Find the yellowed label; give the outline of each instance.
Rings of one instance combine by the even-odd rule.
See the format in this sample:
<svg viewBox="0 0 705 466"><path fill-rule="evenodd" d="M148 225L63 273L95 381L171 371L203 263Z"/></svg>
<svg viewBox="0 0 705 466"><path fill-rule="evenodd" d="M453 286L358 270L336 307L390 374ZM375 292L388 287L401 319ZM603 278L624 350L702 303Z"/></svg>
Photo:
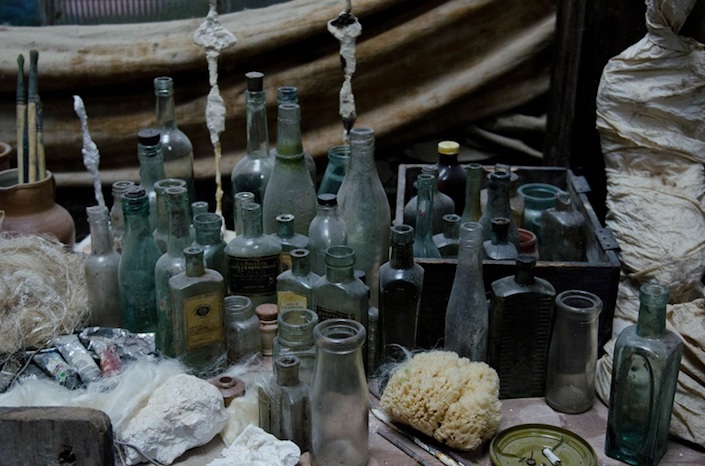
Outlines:
<svg viewBox="0 0 705 466"><path fill-rule="evenodd" d="M303 310L307 309L307 301L306 297L292 291L277 291L277 297L278 309L280 313L286 310Z"/></svg>
<svg viewBox="0 0 705 466"><path fill-rule="evenodd" d="M224 340L223 296L219 293L215 292L208 294L184 299L184 304L186 347L188 349L192 349Z"/></svg>

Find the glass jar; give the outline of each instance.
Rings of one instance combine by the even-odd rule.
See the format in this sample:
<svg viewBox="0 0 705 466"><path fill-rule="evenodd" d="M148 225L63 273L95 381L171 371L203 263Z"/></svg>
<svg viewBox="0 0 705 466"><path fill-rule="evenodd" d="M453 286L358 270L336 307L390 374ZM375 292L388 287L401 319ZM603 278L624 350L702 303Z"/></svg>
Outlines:
<svg viewBox="0 0 705 466"><path fill-rule="evenodd" d="M225 297L224 302L225 315L227 327L227 347L228 363L232 365L252 356L259 354L261 349L261 343L259 329L259 320L254 312L252 303L248 297L236 295Z"/></svg>
<svg viewBox="0 0 705 466"><path fill-rule="evenodd" d="M561 190L557 187L549 184L541 183L529 183L519 186L518 190L524 201L523 222L523 228L530 230L540 237L540 218L543 211L555 207L557 194Z"/></svg>
<svg viewBox="0 0 705 466"><path fill-rule="evenodd" d="M278 314L278 332L273 341L273 356L276 357L289 354L297 356L301 362L299 369L299 377L304 384L311 385L315 355L315 346L313 336L313 330L318 322L318 317L315 312L309 309L301 310L287 310Z"/></svg>

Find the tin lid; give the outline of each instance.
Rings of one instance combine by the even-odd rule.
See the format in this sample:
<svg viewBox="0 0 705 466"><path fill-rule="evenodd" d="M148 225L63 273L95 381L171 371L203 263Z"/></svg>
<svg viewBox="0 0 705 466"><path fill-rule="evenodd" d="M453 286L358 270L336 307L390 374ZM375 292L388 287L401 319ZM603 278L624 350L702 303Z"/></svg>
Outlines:
<svg viewBox="0 0 705 466"><path fill-rule="evenodd" d="M447 154L451 155L459 153L459 149L460 147L458 143L454 141L446 141L442 141L438 143L437 151L442 154Z"/></svg>
<svg viewBox="0 0 705 466"><path fill-rule="evenodd" d="M587 441L573 432L560 427L542 424L522 424L500 431L492 440L490 446L490 457L494 466L504 466L520 464L558 464L574 466L597 466L597 457L593 448Z"/></svg>

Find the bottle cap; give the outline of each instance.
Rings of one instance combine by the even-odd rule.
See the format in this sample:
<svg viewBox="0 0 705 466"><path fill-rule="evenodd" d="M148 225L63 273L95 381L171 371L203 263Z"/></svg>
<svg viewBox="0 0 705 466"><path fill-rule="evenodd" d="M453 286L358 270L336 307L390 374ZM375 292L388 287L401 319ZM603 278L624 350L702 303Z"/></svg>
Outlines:
<svg viewBox="0 0 705 466"><path fill-rule="evenodd" d="M443 154L454 155L458 155L460 147L458 143L454 141L442 141L438 143L438 153Z"/></svg>
<svg viewBox="0 0 705 466"><path fill-rule="evenodd" d="M140 144L148 146L153 146L160 142L161 134L160 130L153 128L148 128L142 130L138 132L138 140Z"/></svg>
<svg viewBox="0 0 705 466"><path fill-rule="evenodd" d="M246 73L247 85L247 91L252 92L262 92L263 88L263 77L264 77L263 73L255 71L250 72Z"/></svg>
<svg viewBox="0 0 705 466"><path fill-rule="evenodd" d="M319 194L317 197L318 204L321 206L336 206L337 204L337 195L330 193L322 193L324 194Z"/></svg>
<svg viewBox="0 0 705 466"><path fill-rule="evenodd" d="M255 312L258 317L261 321L277 321L278 311L276 304L269 303L265 303L257 306Z"/></svg>

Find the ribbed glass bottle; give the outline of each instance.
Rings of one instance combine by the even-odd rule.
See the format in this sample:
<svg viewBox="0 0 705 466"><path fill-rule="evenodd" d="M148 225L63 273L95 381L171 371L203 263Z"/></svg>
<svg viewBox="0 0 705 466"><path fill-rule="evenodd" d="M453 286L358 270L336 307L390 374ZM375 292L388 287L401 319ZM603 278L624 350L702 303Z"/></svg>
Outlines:
<svg viewBox="0 0 705 466"><path fill-rule="evenodd" d="M277 105L288 103L299 104L297 87L293 86L282 86L277 89ZM317 181L316 166L315 160L309 152L304 149L304 159L312 181L315 187Z"/></svg>
<svg viewBox="0 0 705 466"><path fill-rule="evenodd" d="M111 187L112 191L113 201L110 212L110 230L112 238L113 249L119 253L122 251L124 239L125 227L122 203L122 198L124 194L130 187L134 186L134 182L126 180L121 180L113 183Z"/></svg>
<svg viewBox="0 0 705 466"><path fill-rule="evenodd" d="M313 286L321 276L310 271L310 254L308 250L304 249L294 249L290 253L292 264L290 269L280 274L277 278L277 304L279 313L291 309L313 309Z"/></svg>
<svg viewBox="0 0 705 466"><path fill-rule="evenodd" d="M319 194L337 194L346 172L350 159L350 145L337 145L330 148L327 152L328 162L317 193Z"/></svg>
<svg viewBox="0 0 705 466"><path fill-rule="evenodd" d="M491 240L492 231L491 224L491 219L497 217L503 217L511 219L508 229L508 240L518 248L519 246L519 235L516 223L513 220L509 197L509 193L511 180L511 176L508 171L496 170L489 175L488 182L487 200L479 222L483 228L483 241Z"/></svg>
<svg viewBox="0 0 705 466"><path fill-rule="evenodd" d="M195 231L195 239L191 245L203 247L204 253L204 258L207 268L215 270L225 277L227 274L226 260L224 251L226 244L222 236L222 228L223 220L221 216L214 213L207 212L197 214L193 219L193 224Z"/></svg>
<svg viewBox="0 0 705 466"><path fill-rule="evenodd" d="M292 265L292 259L290 253L293 249L306 249L309 245L309 237L295 232L294 226L296 220L294 215L290 214L281 214L275 217L278 227L277 233L272 235L280 242L282 249L280 256L280 273L290 269Z"/></svg>
<svg viewBox="0 0 705 466"><path fill-rule="evenodd" d="M516 260L518 253L517 247L508 241L508 231L510 219L503 217L493 217L491 221L492 234L491 239L483 242L484 257L491 260Z"/></svg>
<svg viewBox="0 0 705 466"><path fill-rule="evenodd" d="M461 216L454 214L447 214L443 216L444 229L442 233L437 234L433 236L433 240L440 253L443 258L457 258L459 245L459 230L461 222Z"/></svg>
<svg viewBox="0 0 705 466"><path fill-rule="evenodd" d="M432 201L432 225L433 235L442 233L443 229L443 216L447 214L453 214L455 210L454 201L447 195L439 191L437 182L438 174L438 165L423 165L421 173L434 176L433 192ZM404 217L403 223L412 226L416 224L418 205L418 194L411 198L404 207L403 213ZM418 181L414 183L418 192Z"/></svg>
<svg viewBox="0 0 705 466"><path fill-rule="evenodd" d="M308 233L309 243L308 247L311 254L311 270L318 275L322 275L326 273L325 254L327 248L334 245L347 245L347 229L344 221L339 215L338 211L337 196L334 194L327 193L325 194L319 194L317 200L317 212L309 227Z"/></svg>
<svg viewBox="0 0 705 466"><path fill-rule="evenodd" d="M481 195L485 174L483 166L478 163L469 163L465 168L466 178L465 205L461 217L461 223L473 221L478 222L482 214L481 199Z"/></svg>
<svg viewBox="0 0 705 466"><path fill-rule="evenodd" d="M466 192L466 176L465 169L460 165L458 160L460 148L459 144L454 141L440 141L437 146L438 156L438 160L437 164L439 169L438 178L438 189L443 193L449 196L454 202L456 214L461 215L464 211Z"/></svg>
<svg viewBox="0 0 705 466"><path fill-rule="evenodd" d="M139 165L140 185L145 191L148 197L150 210L149 211L149 217L150 233L156 228L157 220L156 194L154 190L154 186L157 181L165 178L163 152L160 140L161 134L159 130L151 128L138 131L138 143L137 150Z"/></svg>
<svg viewBox="0 0 705 466"><path fill-rule="evenodd" d="M417 201L417 209L415 235L413 246L413 251L414 257L423 258L441 258L441 255L433 240L433 194L435 182L433 175L421 173L417 178L417 188L418 192Z"/></svg>
<svg viewBox="0 0 705 466"><path fill-rule="evenodd" d="M186 181L181 179L171 178L164 178L166 179L157 180L154 185L154 189L156 196L157 220L156 229L152 232L157 245L163 253L166 253L169 234L170 222L170 216L167 197L165 192L166 188L176 186L186 187Z"/></svg>
<svg viewBox="0 0 705 466"><path fill-rule="evenodd" d="M95 205L86 208L87 216L90 229L91 251L85 258L84 267L90 317L89 325L108 327L122 327L120 304L120 295L118 283L118 269L121 255L113 249L109 224L109 213L107 207Z"/></svg>

